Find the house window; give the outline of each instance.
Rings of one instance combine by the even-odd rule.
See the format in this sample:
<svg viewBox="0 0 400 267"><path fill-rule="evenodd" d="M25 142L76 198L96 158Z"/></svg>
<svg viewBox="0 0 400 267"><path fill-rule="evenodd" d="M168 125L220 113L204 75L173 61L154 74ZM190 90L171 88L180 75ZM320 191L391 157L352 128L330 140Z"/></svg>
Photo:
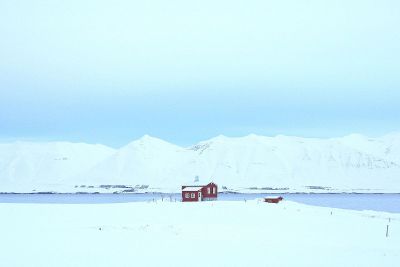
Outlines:
<svg viewBox="0 0 400 267"><path fill-rule="evenodd" d="M189 198L190 196L190 194L189 193L185 193L185 198Z"/></svg>
<svg viewBox="0 0 400 267"><path fill-rule="evenodd" d="M216 194L216 187L213 187L213 194Z"/></svg>
<svg viewBox="0 0 400 267"><path fill-rule="evenodd" d="M211 188L209 186L207 189L207 193L210 194L211 194Z"/></svg>
<svg viewBox="0 0 400 267"><path fill-rule="evenodd" d="M191 198L195 198L195 193L191 193Z"/></svg>

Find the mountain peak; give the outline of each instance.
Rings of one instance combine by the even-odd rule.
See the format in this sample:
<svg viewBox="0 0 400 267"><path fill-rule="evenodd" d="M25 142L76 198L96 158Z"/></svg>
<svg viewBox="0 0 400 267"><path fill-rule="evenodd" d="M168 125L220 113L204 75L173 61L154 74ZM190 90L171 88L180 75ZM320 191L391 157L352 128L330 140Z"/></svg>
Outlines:
<svg viewBox="0 0 400 267"><path fill-rule="evenodd" d="M161 140L161 139L154 137L151 136L147 134L144 135L137 140L140 140L147 141L156 139Z"/></svg>
<svg viewBox="0 0 400 267"><path fill-rule="evenodd" d="M133 147L142 146L140 147L146 146L150 146L154 147L161 146L165 147L166 146L178 148L180 148L180 147L176 145L163 140L149 135L147 133L140 138L131 142L127 145L124 147Z"/></svg>
<svg viewBox="0 0 400 267"><path fill-rule="evenodd" d="M212 140L225 140L229 138L229 137L226 136L221 134L211 139Z"/></svg>
<svg viewBox="0 0 400 267"><path fill-rule="evenodd" d="M159 138L151 136L147 134L146 134L141 137L133 141L132 143L138 142L141 143L167 143L167 142Z"/></svg>
<svg viewBox="0 0 400 267"><path fill-rule="evenodd" d="M345 138L354 139L366 139L367 137L361 134L355 133L350 134L343 137Z"/></svg>

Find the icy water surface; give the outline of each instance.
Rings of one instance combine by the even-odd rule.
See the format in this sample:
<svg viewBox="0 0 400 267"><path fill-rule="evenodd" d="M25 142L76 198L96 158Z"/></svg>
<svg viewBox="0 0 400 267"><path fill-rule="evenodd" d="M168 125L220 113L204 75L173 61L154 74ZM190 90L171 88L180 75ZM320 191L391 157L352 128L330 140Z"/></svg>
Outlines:
<svg viewBox="0 0 400 267"><path fill-rule="evenodd" d="M357 210L367 210L382 211L396 213L400 213L400 194L276 194L283 196L284 199L310 205L337 208ZM48 203L71 204L90 204L113 203L144 202L149 201L161 200L174 201L181 201L181 194L176 194L147 193L143 194L0 194L0 203ZM244 201L257 199L271 194L245 194L221 193L217 196L219 201Z"/></svg>

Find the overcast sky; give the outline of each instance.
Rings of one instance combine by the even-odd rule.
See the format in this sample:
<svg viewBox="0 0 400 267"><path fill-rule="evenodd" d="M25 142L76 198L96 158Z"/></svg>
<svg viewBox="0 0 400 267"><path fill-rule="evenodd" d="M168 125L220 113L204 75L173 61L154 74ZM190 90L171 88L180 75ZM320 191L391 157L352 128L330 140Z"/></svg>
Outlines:
<svg viewBox="0 0 400 267"><path fill-rule="evenodd" d="M217 135L238 136L254 133L265 135L285 134L312 137L332 137L355 133L376 136L400 129L400 2L380 0L306 1L293 0L269 1L214 1L172 1L157 0L135 1L15 1L0 1L0 141L27 140L41 141L60 140L100 143L118 147L145 134L153 135L180 145L188 145Z"/></svg>

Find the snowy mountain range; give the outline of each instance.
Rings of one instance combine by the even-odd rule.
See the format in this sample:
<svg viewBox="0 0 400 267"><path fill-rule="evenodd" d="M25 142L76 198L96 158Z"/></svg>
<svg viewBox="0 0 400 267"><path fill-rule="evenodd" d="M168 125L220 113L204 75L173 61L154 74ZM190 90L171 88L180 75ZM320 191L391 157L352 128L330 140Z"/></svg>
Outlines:
<svg viewBox="0 0 400 267"><path fill-rule="evenodd" d="M42 191L73 192L81 191L100 192L116 187L139 188L150 190L169 192L174 191L178 192L181 184L192 184L198 179L199 184L207 183L212 180L225 189L248 191L275 190L297 192L313 191L352 192L400 192L400 134L396 133L377 138L371 138L360 135L351 135L339 138L322 139L281 136L269 137L254 135L235 138L220 136L199 143L190 147L181 147L147 135L119 149L115 149L102 145L62 142L40 143L19 142L0 144L0 192L38 192Z"/></svg>

